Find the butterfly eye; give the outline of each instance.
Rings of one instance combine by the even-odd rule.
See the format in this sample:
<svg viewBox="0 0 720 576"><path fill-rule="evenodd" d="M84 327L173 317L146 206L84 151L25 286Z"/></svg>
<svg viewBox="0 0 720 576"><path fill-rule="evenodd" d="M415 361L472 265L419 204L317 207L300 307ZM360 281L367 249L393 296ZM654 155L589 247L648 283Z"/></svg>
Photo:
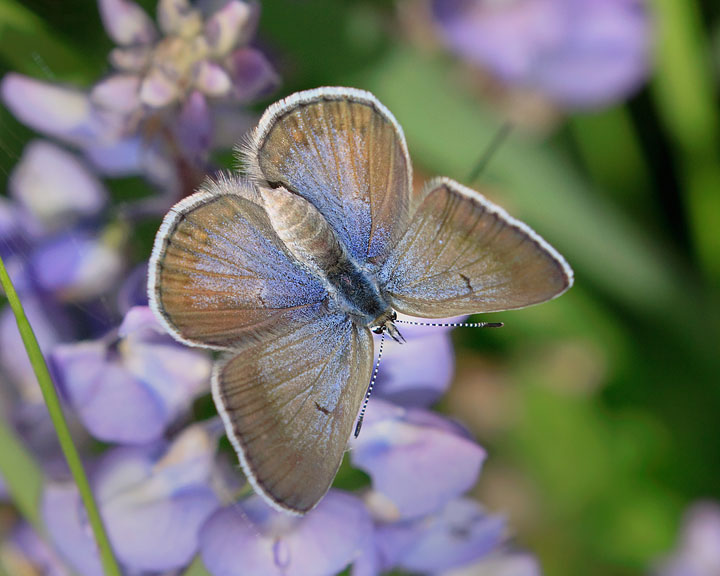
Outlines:
<svg viewBox="0 0 720 576"><path fill-rule="evenodd" d="M380 326L376 326L371 328L371 331L376 334L382 334L384 331L385 327L381 325Z"/></svg>

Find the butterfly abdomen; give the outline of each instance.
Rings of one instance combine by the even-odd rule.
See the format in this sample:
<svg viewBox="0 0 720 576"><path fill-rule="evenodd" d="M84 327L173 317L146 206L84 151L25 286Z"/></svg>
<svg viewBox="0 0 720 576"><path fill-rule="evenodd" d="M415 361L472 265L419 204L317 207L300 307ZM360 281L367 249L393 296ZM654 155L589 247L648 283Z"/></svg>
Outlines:
<svg viewBox="0 0 720 576"><path fill-rule="evenodd" d="M375 280L371 274L357 265L342 244L332 227L320 212L309 202L300 196L280 187L273 189L262 189L263 204L278 235L298 263L321 280L337 306L360 324L368 325L390 308L389 304L382 295Z"/></svg>

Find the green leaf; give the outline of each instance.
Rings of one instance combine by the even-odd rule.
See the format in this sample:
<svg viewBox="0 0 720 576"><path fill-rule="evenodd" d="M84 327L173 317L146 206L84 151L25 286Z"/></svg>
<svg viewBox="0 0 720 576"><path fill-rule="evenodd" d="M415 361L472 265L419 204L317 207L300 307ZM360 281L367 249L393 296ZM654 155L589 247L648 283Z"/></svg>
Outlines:
<svg viewBox="0 0 720 576"><path fill-rule="evenodd" d="M622 205L641 215L648 212L647 207L653 203L650 193L650 179L639 141L627 108L622 106L593 113L577 115L570 119L570 130L583 164L593 181Z"/></svg>
<svg viewBox="0 0 720 576"><path fill-rule="evenodd" d="M651 4L653 8L658 37L656 43L656 68L652 87L655 98L676 141L681 147L689 150L713 147L717 139L719 125L714 93L710 52L697 0L688 0L681 2L674 0L654 0Z"/></svg>
<svg viewBox="0 0 720 576"><path fill-rule="evenodd" d="M88 68L88 57L72 47L60 37L40 18L21 3L14 0L4 0L0 5L0 57L11 70L52 81L57 69L65 81L85 79L83 72Z"/></svg>
<svg viewBox="0 0 720 576"><path fill-rule="evenodd" d="M684 174L684 192L695 248L702 266L716 284L720 286L720 237L717 233L717 216L720 212L720 168L717 161L718 147L720 143L720 116L717 109L717 96L710 58L710 44L705 33L697 1L654 0L659 37L655 43L657 67L653 83L653 93L659 109L679 151L679 167Z"/></svg>

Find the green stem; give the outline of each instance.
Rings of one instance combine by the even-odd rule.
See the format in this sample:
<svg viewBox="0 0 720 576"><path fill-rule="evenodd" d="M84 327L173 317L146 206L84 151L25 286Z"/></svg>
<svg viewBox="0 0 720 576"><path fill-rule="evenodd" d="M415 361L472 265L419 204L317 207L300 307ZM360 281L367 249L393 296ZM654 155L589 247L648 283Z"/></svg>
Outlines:
<svg viewBox="0 0 720 576"><path fill-rule="evenodd" d="M121 576L121 572L115 558L96 503L94 498L78 452L74 444L63 413L59 398L49 373L46 363L27 317L1 258L0 259L0 281L12 309L27 353L39 384L62 449L86 509L88 518L96 539L106 576Z"/></svg>

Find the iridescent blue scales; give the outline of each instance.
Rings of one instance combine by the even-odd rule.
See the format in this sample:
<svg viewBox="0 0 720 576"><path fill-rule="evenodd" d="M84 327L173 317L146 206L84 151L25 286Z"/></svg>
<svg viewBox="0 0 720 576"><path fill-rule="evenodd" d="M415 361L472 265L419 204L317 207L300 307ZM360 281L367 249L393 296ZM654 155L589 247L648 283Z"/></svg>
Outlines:
<svg viewBox="0 0 720 576"><path fill-rule="evenodd" d="M391 113L370 93L348 88L323 88L295 94L269 107L248 142L239 151L248 176L225 175L206 183L201 191L177 204L167 215L156 239L150 265L149 292L152 308L173 336L191 345L226 350L224 358L216 364L213 377L213 397L244 471L254 488L275 508L301 514L313 508L329 489L339 466L371 376L373 353L371 329L392 331L395 311L419 317L435 318L519 308L552 299L571 287L573 274L563 257L533 231L476 192L446 178L432 180L418 196L412 193L411 165L403 133Z"/></svg>

